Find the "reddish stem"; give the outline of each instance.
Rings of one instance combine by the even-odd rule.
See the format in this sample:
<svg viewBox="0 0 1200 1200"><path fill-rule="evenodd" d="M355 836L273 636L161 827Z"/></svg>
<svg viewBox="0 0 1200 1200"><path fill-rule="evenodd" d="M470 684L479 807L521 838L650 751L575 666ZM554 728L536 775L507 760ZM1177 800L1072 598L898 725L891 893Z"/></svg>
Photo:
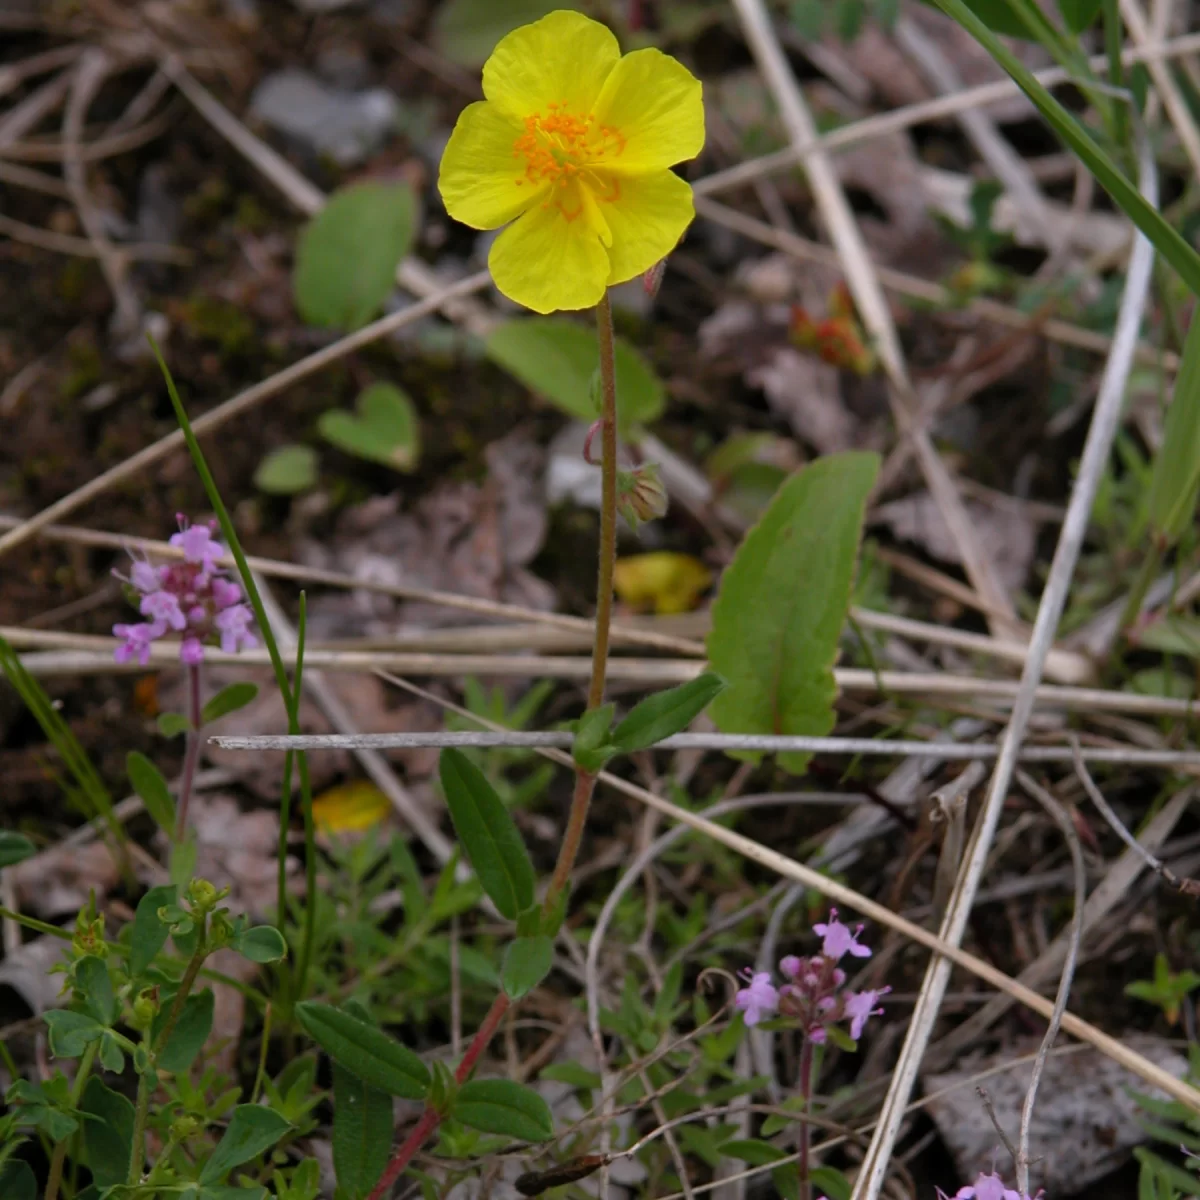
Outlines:
<svg viewBox="0 0 1200 1200"><path fill-rule="evenodd" d="M810 1140L810 1123L802 1116L798 1123L798 1171L800 1179L802 1200L811 1200L812 1193L809 1162ZM799 1068L799 1090L805 1102L804 1113L806 1117L811 1105L814 1055L813 1044L809 1037L805 1036L802 1044Z"/></svg>
<svg viewBox="0 0 1200 1200"><path fill-rule="evenodd" d="M201 669L199 663L188 666L189 690L189 728L180 785L175 836L175 842L182 842L186 833L188 809L199 757L202 719L201 694Z"/></svg>

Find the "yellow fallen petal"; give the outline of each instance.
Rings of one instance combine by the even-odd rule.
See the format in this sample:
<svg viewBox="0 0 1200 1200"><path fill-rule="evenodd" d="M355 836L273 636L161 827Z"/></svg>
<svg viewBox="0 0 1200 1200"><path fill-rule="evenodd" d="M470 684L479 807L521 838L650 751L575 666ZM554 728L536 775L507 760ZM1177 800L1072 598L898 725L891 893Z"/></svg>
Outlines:
<svg viewBox="0 0 1200 1200"><path fill-rule="evenodd" d="M619 44L609 28L578 13L560 9L533 23L518 28L501 39L483 69L483 88L486 98L518 122L537 113L546 114L550 105L566 105L572 112L587 113L592 109L607 77L620 57Z"/></svg>
<svg viewBox="0 0 1200 1200"><path fill-rule="evenodd" d="M656 49L641 49L624 56L609 73L594 109L597 124L615 129L623 140L623 150L604 164L620 172L644 172L663 169L699 155L705 141L705 126L701 83L680 62Z"/></svg>
<svg viewBox="0 0 1200 1200"><path fill-rule="evenodd" d="M486 100L467 105L460 115L442 157L439 172L438 186L447 211L452 218L476 229L492 229L507 223L543 199L549 185L536 186L523 178L522 168L514 160L514 142L522 133L522 127Z"/></svg>
<svg viewBox="0 0 1200 1200"><path fill-rule="evenodd" d="M609 257L594 224L589 206L595 206L576 184L566 189L556 188L553 195L562 198L554 202L544 202L526 212L496 238L489 255L489 266L496 287L506 296L540 314L592 307L603 297L610 271Z"/></svg>
<svg viewBox="0 0 1200 1200"><path fill-rule="evenodd" d="M609 198L599 201L598 207L612 235L608 249L610 262L608 282L613 286L643 274L672 251L693 219L694 211L691 186L667 169L644 175L612 175L606 179L606 172L595 172L613 190L599 193Z"/></svg>
<svg viewBox="0 0 1200 1200"><path fill-rule="evenodd" d="M618 596L626 603L639 608L653 607L658 614L680 613L694 609L702 593L712 584L712 573L700 560L692 556L675 552L659 551L617 559L614 573L614 588Z"/></svg>
<svg viewBox="0 0 1200 1200"><path fill-rule="evenodd" d="M376 825L386 817L390 807L388 799L376 785L367 780L357 780L331 788L312 800L314 823L319 831L328 835L364 831Z"/></svg>

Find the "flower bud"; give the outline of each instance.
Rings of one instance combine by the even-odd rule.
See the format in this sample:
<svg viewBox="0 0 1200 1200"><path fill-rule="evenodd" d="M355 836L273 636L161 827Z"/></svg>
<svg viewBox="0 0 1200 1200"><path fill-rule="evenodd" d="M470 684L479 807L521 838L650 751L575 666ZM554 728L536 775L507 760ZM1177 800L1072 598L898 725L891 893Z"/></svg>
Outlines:
<svg viewBox="0 0 1200 1200"><path fill-rule="evenodd" d="M619 471L617 479L617 510L632 528L636 529L641 522L659 519L668 511L668 497L662 482L657 464L648 463L629 471Z"/></svg>
<svg viewBox="0 0 1200 1200"><path fill-rule="evenodd" d="M183 1114L175 1119L170 1126L170 1137L177 1142L182 1142L195 1135L201 1128L199 1120L195 1117L188 1114Z"/></svg>
<svg viewBox="0 0 1200 1200"><path fill-rule="evenodd" d="M663 280L667 263L665 257L643 274L642 279L644 291L652 300L656 297Z"/></svg>
<svg viewBox="0 0 1200 1200"><path fill-rule="evenodd" d="M132 1005L133 1023L134 1027L140 1029L148 1028L158 1014L160 1007L157 987L142 990Z"/></svg>

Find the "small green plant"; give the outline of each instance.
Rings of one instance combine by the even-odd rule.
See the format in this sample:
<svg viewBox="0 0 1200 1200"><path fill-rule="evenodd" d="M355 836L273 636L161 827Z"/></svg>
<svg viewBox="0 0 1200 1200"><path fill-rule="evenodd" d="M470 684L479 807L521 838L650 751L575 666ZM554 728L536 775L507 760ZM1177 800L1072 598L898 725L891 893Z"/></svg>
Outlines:
<svg viewBox="0 0 1200 1200"><path fill-rule="evenodd" d="M1186 1158L1183 1167L1166 1159L1163 1154L1145 1147L1135 1148L1134 1154L1139 1163L1139 1200L1180 1200L1184 1197L1200 1197L1200 1114L1182 1104L1135 1092L1134 1097L1141 1111L1138 1117L1139 1123L1150 1138L1176 1154L1181 1148ZM1193 1043L1188 1048L1189 1063L1188 1082L1200 1082L1200 1047Z"/></svg>
<svg viewBox="0 0 1200 1200"><path fill-rule="evenodd" d="M1178 1022L1181 1005L1189 994L1200 987L1200 975L1188 968L1178 972L1172 971L1165 955L1159 952L1155 959L1153 979L1132 982L1125 987L1125 994L1152 1004L1160 1008L1169 1024L1174 1025Z"/></svg>

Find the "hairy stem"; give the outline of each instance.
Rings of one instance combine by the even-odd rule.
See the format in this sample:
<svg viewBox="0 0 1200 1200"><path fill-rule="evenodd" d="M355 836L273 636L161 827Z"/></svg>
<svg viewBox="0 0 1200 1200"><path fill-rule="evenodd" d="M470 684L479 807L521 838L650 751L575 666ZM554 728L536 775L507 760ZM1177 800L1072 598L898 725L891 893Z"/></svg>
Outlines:
<svg viewBox="0 0 1200 1200"><path fill-rule="evenodd" d="M48 1172L44 1200L56 1200L61 1182L68 1146L74 1134L56 1144L51 1159ZM89 1044L84 1050L70 1095L72 1108L78 1108L99 1046L98 1040Z"/></svg>
<svg viewBox="0 0 1200 1200"><path fill-rule="evenodd" d="M180 785L175 834L175 841L181 844L186 834L189 803L199 758L202 718L201 693L201 668L199 664L193 664L188 666L189 698L189 710L188 715L190 724Z"/></svg>
<svg viewBox="0 0 1200 1200"><path fill-rule="evenodd" d="M595 636L587 707L592 710L603 704L611 625L616 536L617 449L617 409L613 323L610 303L607 292L597 308L602 398L601 428L602 440L602 496ZM597 776L577 767L575 789L563 841L545 900L545 912L552 912L565 890L579 850ZM429 1106L392 1158L367 1200L382 1200L441 1121L443 1115ZM507 995L501 990L475 1034L454 1074L460 1084L468 1079L491 1040L511 1003Z"/></svg>

